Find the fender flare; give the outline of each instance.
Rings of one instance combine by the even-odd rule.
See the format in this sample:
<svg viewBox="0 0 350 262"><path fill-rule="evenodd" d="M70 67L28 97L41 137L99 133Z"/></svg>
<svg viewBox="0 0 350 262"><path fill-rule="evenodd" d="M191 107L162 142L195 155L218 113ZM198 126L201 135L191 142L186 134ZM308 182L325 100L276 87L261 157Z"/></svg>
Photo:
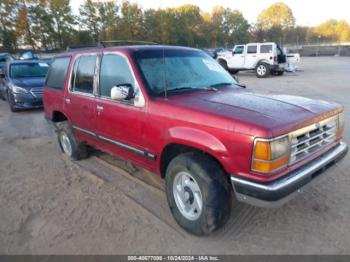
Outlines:
<svg viewBox="0 0 350 262"><path fill-rule="evenodd" d="M254 68L258 67L256 66L261 63L265 63L269 65L270 66L271 66L270 62L266 59L261 59L259 60L258 60L254 67Z"/></svg>
<svg viewBox="0 0 350 262"><path fill-rule="evenodd" d="M166 142L164 148L170 144L180 144L186 146L192 147L208 153L214 156L223 155L228 155L228 151L224 144L218 139L213 135L207 132L193 128L189 127L174 127L169 129L165 140Z"/></svg>

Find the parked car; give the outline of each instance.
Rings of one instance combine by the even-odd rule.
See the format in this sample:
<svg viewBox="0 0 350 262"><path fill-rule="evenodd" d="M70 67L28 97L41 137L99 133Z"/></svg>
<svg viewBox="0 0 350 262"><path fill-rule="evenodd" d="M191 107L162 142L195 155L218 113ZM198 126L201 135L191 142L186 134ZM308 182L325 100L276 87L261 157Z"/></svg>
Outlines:
<svg viewBox="0 0 350 262"><path fill-rule="evenodd" d="M216 59L218 55L218 53L226 51L226 49L224 48L207 48L202 50L205 52L213 58Z"/></svg>
<svg viewBox="0 0 350 262"><path fill-rule="evenodd" d="M29 61L14 61L8 62L3 66L3 71L0 75L0 95L3 99L7 99L11 110L14 112L23 109L42 108L43 106L42 99L43 87L46 75L49 67L47 63L37 60L33 61L27 60Z"/></svg>
<svg viewBox="0 0 350 262"><path fill-rule="evenodd" d="M283 75L286 61L286 57L281 48L275 43L250 43L246 45L235 45L232 51L226 52L220 52L217 57L217 61L228 71L234 74L244 70L255 70L257 77L261 78L268 77L270 74Z"/></svg>
<svg viewBox="0 0 350 262"><path fill-rule="evenodd" d="M72 159L77 160L87 157L86 144L119 156L159 175L165 179L165 189L170 209L177 223L189 232L198 235L208 234L224 225L230 214L233 194L240 201L260 206L277 206L283 204L303 188L325 174L326 169L338 162L347 153L347 146L342 140L344 129L343 107L335 103L287 95L256 93L240 87L229 73L222 68L215 60L200 50L180 47L143 45L75 50L63 53L55 57L49 71L44 90L44 105L45 117L55 125L61 151Z"/></svg>
<svg viewBox="0 0 350 262"><path fill-rule="evenodd" d="M7 53L0 53L0 74L2 71L2 69L4 65L6 62L15 60L13 56L11 54Z"/></svg>

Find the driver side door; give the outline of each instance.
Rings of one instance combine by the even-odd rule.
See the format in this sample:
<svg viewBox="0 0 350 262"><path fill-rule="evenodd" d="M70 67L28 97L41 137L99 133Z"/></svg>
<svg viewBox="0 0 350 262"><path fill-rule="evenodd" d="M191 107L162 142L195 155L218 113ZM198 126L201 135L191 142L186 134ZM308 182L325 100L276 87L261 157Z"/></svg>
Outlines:
<svg viewBox="0 0 350 262"><path fill-rule="evenodd" d="M235 46L233 51L231 59L228 62L228 67L231 68L235 69L244 68L245 58L245 46L243 45L237 45L239 46Z"/></svg>
<svg viewBox="0 0 350 262"><path fill-rule="evenodd" d="M113 53L105 53L101 59L99 74L98 96L96 97L97 113L97 135L103 143L103 149L127 159L130 159L139 164L145 167L153 164L152 153L149 157L147 154L148 150L144 145L144 130L147 119L146 106L135 99L140 99L140 89L127 58L127 57L120 53L117 52ZM114 86L130 84L138 94L137 98L129 100L113 100L111 97L111 90Z"/></svg>

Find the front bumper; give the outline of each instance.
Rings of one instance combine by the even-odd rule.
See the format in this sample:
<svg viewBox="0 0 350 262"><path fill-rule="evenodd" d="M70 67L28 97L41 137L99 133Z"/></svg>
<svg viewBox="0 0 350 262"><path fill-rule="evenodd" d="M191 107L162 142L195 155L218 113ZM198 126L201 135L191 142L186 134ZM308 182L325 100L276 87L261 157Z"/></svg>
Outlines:
<svg viewBox="0 0 350 262"><path fill-rule="evenodd" d="M231 176L231 182L236 196L239 201L262 207L277 207L282 205L287 202L298 193L299 193L312 183L323 174L327 173L324 171L335 165L339 161L346 155L348 148L346 144L342 142L319 157L287 175L279 179L265 184L243 179L235 176Z"/></svg>
<svg viewBox="0 0 350 262"><path fill-rule="evenodd" d="M43 108L43 104L42 97L35 97L30 93L27 94L13 93L14 105L15 108L20 109L28 109Z"/></svg>

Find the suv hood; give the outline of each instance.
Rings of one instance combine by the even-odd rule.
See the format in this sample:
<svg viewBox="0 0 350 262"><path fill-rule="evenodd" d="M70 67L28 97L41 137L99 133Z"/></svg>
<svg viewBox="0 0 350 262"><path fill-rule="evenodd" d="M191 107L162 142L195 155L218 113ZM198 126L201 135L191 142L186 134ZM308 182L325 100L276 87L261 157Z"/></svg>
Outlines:
<svg viewBox="0 0 350 262"><path fill-rule="evenodd" d="M45 78L46 77L30 77L26 78L20 78L12 79L12 83L17 86L22 87L28 89L35 87L39 88L44 86Z"/></svg>
<svg viewBox="0 0 350 262"><path fill-rule="evenodd" d="M296 96L266 93L256 93L238 89L222 89L216 93L194 93L186 95L177 96L173 102L184 107L202 111L209 114L213 114L239 121L254 126L266 129L270 131L272 136L280 135L294 130L321 120L342 111L342 107L338 104L319 100L314 100L302 97Z"/></svg>

